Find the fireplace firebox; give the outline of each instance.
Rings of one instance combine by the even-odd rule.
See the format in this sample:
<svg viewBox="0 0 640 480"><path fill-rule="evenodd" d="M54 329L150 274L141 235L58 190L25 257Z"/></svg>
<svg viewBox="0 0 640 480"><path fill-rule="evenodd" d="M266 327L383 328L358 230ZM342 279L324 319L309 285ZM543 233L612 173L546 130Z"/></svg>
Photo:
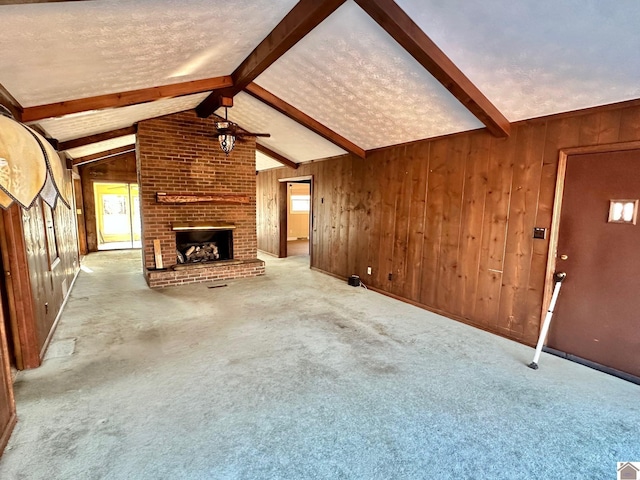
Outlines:
<svg viewBox="0 0 640 480"><path fill-rule="evenodd" d="M176 248L177 264L183 264L212 262L229 260L233 260L233 230L235 227L231 225L225 226L210 226L174 226L173 228L176 232Z"/></svg>

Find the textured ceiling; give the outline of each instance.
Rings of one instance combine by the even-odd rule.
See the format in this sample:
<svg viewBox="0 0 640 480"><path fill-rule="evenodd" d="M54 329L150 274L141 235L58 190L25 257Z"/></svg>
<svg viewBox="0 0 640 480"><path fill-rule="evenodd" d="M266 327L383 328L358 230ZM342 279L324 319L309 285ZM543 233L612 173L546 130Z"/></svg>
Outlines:
<svg viewBox="0 0 640 480"><path fill-rule="evenodd" d="M233 0L96 0L0 6L0 83L26 107L48 103L231 74L236 67L294 6L297 0ZM478 3L465 0L395 0L508 119L512 121L640 97L640 0L487 0ZM255 82L366 150L483 126L386 33L354 3L350 0L266 70ZM302 162L341 154L345 151L249 96L241 93L230 111L230 118L251 130L270 132L272 137L259 142L295 161ZM207 94L200 94L127 107L82 113L38 122L51 136L61 141L129 126L138 121L194 108Z"/></svg>
<svg viewBox="0 0 640 480"><path fill-rule="evenodd" d="M230 74L295 4L296 0L235 0L231 1L209 0L103 0L93 1L0 6L2 25L0 29L0 83L24 106L30 106Z"/></svg>
<svg viewBox="0 0 640 480"><path fill-rule="evenodd" d="M640 97L640 2L636 0L494 0L475 2L464 0L395 0L409 15L498 108L511 121L621 101Z"/></svg>
<svg viewBox="0 0 640 480"><path fill-rule="evenodd" d="M283 166L281 163L262 153L258 151L256 153L256 170L260 171L275 168L279 168Z"/></svg>
<svg viewBox="0 0 640 480"><path fill-rule="evenodd" d="M272 137L259 139L260 143L293 161L298 163L306 161L334 156L346 153L345 151L256 99L245 93L240 93L234 99L234 106L228 110L228 118L248 130L255 133L269 133ZM220 108L216 113L224 117L224 110Z"/></svg>
<svg viewBox="0 0 640 480"><path fill-rule="evenodd" d="M129 145L135 144L137 135L133 134L95 143L88 145L67 150L67 154L73 158L78 158L86 156Z"/></svg>
<svg viewBox="0 0 640 480"><path fill-rule="evenodd" d="M202 101L208 94L204 93L195 95L167 99L114 109L92 111L69 115L63 117L39 121L39 125L52 137L62 141L110 131L130 126L139 121L178 112L192 109Z"/></svg>
<svg viewBox="0 0 640 480"><path fill-rule="evenodd" d="M256 80L258 84L363 148L368 149L482 127L481 123L359 7L350 0L281 58Z"/></svg>

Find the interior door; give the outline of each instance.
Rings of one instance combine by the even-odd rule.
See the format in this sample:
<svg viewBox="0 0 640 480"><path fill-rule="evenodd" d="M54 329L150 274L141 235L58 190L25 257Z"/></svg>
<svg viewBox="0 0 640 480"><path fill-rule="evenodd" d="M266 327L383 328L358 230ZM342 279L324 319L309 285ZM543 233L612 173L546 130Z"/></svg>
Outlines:
<svg viewBox="0 0 640 480"><path fill-rule="evenodd" d="M8 441L16 422L16 412L13 392L13 388L9 360L5 327L4 312L0 308L0 406L0 455Z"/></svg>
<svg viewBox="0 0 640 480"><path fill-rule="evenodd" d="M625 205L640 197L640 150L568 156L559 232L557 271L566 271L567 277L561 288L549 334L547 345L552 349L614 371L640 378L640 221L616 222L610 221L611 200L625 200ZM632 215L627 210L625 217L633 221Z"/></svg>

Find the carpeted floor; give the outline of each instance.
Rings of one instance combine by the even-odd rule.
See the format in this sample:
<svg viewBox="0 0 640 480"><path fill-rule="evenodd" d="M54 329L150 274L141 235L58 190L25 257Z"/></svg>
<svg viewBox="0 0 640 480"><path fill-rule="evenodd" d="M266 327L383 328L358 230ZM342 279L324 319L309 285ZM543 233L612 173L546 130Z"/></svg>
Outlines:
<svg viewBox="0 0 640 480"><path fill-rule="evenodd" d="M594 479L616 478L616 461L640 461L640 387L543 353L538 372L526 368L534 350L310 270L304 256L285 259L267 258L267 276L235 281L220 289L201 285L148 290L140 273L139 252L102 252L87 257L43 367L18 374L16 388L19 423L0 463L0 479Z"/></svg>

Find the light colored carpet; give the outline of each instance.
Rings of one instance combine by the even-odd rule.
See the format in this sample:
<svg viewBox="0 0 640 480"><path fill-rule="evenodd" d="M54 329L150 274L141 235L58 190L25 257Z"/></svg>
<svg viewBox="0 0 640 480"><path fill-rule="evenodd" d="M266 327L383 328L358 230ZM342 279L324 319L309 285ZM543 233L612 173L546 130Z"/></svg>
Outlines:
<svg viewBox="0 0 640 480"><path fill-rule="evenodd" d="M74 355L48 359L40 369L19 373L16 389L19 423L0 464L0 479L594 479L616 478L616 461L640 461L640 386L543 353L538 372L526 367L534 350L310 270L305 258L267 259L267 276L229 282L227 287L210 289L204 284L149 291L141 275L139 252L103 252L87 256L85 264L92 272L81 272L53 343L76 339Z"/></svg>

